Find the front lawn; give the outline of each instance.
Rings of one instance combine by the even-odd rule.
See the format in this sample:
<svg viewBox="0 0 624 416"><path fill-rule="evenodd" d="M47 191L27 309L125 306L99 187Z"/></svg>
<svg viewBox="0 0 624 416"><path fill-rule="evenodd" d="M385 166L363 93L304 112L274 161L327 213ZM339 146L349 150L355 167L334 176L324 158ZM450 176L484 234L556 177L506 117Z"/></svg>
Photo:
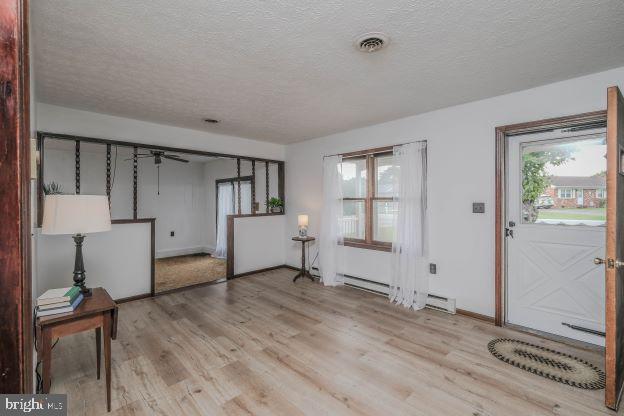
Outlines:
<svg viewBox="0 0 624 416"><path fill-rule="evenodd" d="M538 212L538 220L555 220L559 219L564 220L591 220L606 221L606 215L605 208L569 208L565 209L561 208L541 209Z"/></svg>

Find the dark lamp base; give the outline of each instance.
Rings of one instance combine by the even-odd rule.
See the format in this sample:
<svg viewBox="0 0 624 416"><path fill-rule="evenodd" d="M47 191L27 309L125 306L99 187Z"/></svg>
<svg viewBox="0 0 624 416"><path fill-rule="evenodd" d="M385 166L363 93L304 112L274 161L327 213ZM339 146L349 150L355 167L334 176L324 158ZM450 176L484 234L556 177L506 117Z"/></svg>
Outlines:
<svg viewBox="0 0 624 416"><path fill-rule="evenodd" d="M92 296L92 289L90 288L82 287L81 290L82 295L83 293L83 297L88 297Z"/></svg>

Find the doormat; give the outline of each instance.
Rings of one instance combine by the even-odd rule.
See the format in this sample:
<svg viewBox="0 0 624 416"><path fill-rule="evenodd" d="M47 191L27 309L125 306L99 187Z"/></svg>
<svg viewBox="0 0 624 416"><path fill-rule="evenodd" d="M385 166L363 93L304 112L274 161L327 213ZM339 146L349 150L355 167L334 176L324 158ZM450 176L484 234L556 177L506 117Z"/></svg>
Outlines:
<svg viewBox="0 0 624 416"><path fill-rule="evenodd" d="M605 374L595 365L568 354L518 340L512 339L499 338L488 342L488 349L490 353L500 360L534 374L565 384L575 387L594 390L605 388Z"/></svg>

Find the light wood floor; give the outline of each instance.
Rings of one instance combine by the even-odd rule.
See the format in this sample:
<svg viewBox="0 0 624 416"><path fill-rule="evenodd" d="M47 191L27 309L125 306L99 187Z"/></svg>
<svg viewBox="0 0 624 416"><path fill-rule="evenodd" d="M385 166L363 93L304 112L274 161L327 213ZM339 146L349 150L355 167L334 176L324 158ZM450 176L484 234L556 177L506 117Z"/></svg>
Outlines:
<svg viewBox="0 0 624 416"><path fill-rule="evenodd" d="M118 340L113 342L113 415L151 414L172 415L423 415L583 415L614 414L603 407L603 391L590 391L573 388L528 373L497 360L488 353L486 345L494 337L515 337L570 352L602 365L601 353L575 349L462 316L454 316L430 310L414 312L389 304L385 298L348 287L329 288L304 280L292 283L293 270L281 269L232 281L120 305ZM105 414L104 383L95 379L94 334L85 333L60 340L53 352L52 393L68 393L70 415L88 415Z"/></svg>

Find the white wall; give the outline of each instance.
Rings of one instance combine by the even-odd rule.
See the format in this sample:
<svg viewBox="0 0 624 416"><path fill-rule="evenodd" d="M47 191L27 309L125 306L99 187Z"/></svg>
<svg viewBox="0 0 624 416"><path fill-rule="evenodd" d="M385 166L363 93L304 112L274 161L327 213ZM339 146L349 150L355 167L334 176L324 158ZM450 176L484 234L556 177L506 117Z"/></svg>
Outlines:
<svg viewBox="0 0 624 416"><path fill-rule="evenodd" d="M151 275L151 244L149 223L137 223L135 224L114 224L111 231L86 235L83 245L83 252L86 275L86 283L88 287L104 287L114 299L150 293ZM48 289L71 286L73 282L73 274L75 247L72 237L68 235L42 235L39 230L37 234L37 265L39 272L38 296Z"/></svg>
<svg viewBox="0 0 624 416"><path fill-rule="evenodd" d="M495 164L494 130L497 126L606 109L606 88L614 84L624 88L624 67L617 69L423 114L291 145L286 148L286 183L287 212L285 238L287 264L297 266L300 260L300 247L289 239L297 230L297 214L306 213L310 215L310 235L318 235L321 201L322 156L424 139L428 141L428 172L430 220L430 261L438 264L438 273L430 278L432 293L457 298L457 307L490 316L494 316L494 240ZM346 248L346 273L376 281L388 282L389 253L350 248ZM471 214L471 203L477 201L486 203L486 214ZM312 248L315 253L317 245Z"/></svg>
<svg viewBox="0 0 624 416"><path fill-rule="evenodd" d="M156 257L164 257L203 252L207 251L208 219L206 205L206 188L203 177L204 163L192 163L187 164L167 161L160 166L160 195L157 190L157 169L151 158L141 159L139 168L138 217L143 218L156 218ZM170 236L170 231L174 231L174 237Z"/></svg>
<svg viewBox="0 0 624 416"><path fill-rule="evenodd" d="M284 264L285 259L283 242L284 236L284 232L285 216L281 215L275 216L253 217L240 217L234 219L234 231L235 235L234 244L235 255L234 260L234 274L238 274L260 269Z"/></svg>
<svg viewBox="0 0 624 416"><path fill-rule="evenodd" d="M166 161L160 166L160 194L158 194L158 180L156 166L151 158L139 159L138 176L138 218L156 218L156 258L201 252L207 251L208 223L206 200L206 187L204 181L204 163L198 162L183 163ZM55 140L46 140L44 156L44 178L47 184L52 181L60 184L66 193L73 193L75 189L74 151L61 149L54 147L66 147L74 143ZM112 219L129 219L133 217L132 206L133 202L132 191L132 162L123 159L131 157L131 149L119 147L114 182L111 193L111 211ZM106 166L105 146L89 144L81 147L81 194L105 194L105 178ZM170 236L170 231L174 231L174 237Z"/></svg>
<svg viewBox="0 0 624 416"><path fill-rule="evenodd" d="M37 103L37 129L41 131L70 134L97 138L112 139L140 143L183 148L220 153L280 160L284 159L284 146L276 144L201 131L182 128L73 109L41 103Z"/></svg>

